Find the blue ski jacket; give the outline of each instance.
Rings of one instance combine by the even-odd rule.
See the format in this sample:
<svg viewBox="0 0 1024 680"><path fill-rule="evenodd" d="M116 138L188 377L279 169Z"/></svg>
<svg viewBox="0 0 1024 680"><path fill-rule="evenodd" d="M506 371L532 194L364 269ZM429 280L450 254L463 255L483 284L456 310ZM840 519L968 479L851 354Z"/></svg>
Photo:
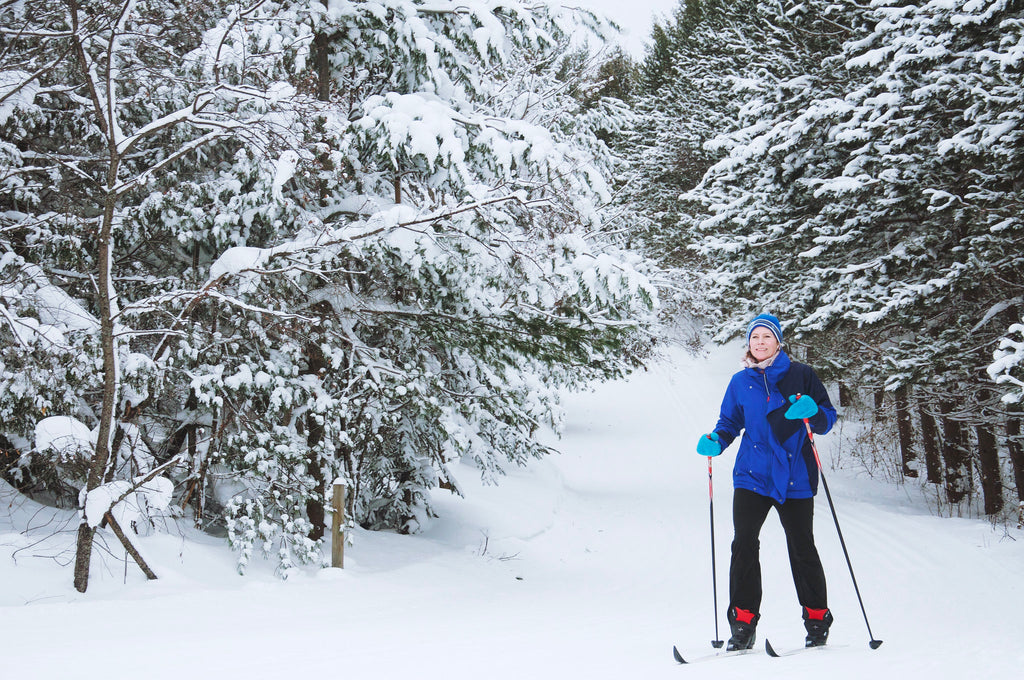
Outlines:
<svg viewBox="0 0 1024 680"><path fill-rule="evenodd" d="M773 364L766 369L746 368L736 373L731 379L722 402L720 416L714 431L719 435L723 450L743 431L743 435L736 458L733 474L734 487L749 490L783 503L787 498L810 498L817 493L819 473L803 420L788 420L783 416L789 405L789 396L806 393L819 405L819 411L808 420L814 434L827 434L837 420L837 414L822 383L811 367L791 360L784 351L780 351Z"/></svg>

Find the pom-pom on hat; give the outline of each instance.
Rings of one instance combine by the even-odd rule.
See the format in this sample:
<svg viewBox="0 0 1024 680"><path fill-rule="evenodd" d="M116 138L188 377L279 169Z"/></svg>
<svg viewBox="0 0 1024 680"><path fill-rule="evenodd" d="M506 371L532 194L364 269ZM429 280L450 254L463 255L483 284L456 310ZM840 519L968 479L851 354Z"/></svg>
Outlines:
<svg viewBox="0 0 1024 680"><path fill-rule="evenodd" d="M783 342L783 336L779 320L774 316L766 313L762 313L755 317L749 324L747 328L747 343L749 347L752 332L758 327L765 327L772 333L780 344Z"/></svg>

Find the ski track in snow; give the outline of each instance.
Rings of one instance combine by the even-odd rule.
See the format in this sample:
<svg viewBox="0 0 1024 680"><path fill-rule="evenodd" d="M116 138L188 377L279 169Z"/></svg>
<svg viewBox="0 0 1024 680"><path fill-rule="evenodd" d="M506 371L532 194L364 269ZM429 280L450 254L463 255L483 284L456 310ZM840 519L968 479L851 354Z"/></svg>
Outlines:
<svg viewBox="0 0 1024 680"><path fill-rule="evenodd" d="M68 514L17 501L9 489L0 489L0 641L3 679L236 678L256 679L305 676L391 678L713 678L785 677L789 679L1017 677L1024 662L1024 533L976 520L929 517L923 501L851 471L828 469L830 435L816 439L875 637L886 642L873 652L824 494L818 496L816 533L829 584L835 649L781 659L752 655L678 668L671 656L673 644L687 657L707 654L714 634L706 461L693 451L696 438L713 427L728 377L738 367L736 346L697 359L680 352L650 371L567 398L567 428L556 444L562 454L510 472L499 487L481 487L472 468L460 469L466 499L435 493L438 518L418 537L357 530L343 570L304 570L283 582L258 560L244 578L233 573L234 558L219 538L160 534L135 539L161 579L147 584L111 538L96 556L89 593L80 596L70 587L74 526ZM772 514L761 537L765 594L757 645L767 636L780 651L801 645L804 635L779 523ZM719 638L728 638L725 615L731 519L731 471L735 446L714 461ZM37 528L53 517L47 528L18 533L29 515Z"/></svg>

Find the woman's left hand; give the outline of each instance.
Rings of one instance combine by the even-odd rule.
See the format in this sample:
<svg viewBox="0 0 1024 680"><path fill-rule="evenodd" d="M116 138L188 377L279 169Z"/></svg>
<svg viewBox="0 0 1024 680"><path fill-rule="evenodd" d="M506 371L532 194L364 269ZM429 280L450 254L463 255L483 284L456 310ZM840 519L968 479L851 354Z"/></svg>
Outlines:
<svg viewBox="0 0 1024 680"><path fill-rule="evenodd" d="M809 418L815 415L819 411L818 406L814 400L809 395L793 395L788 398L792 404L784 414L785 418L792 420L800 420Z"/></svg>

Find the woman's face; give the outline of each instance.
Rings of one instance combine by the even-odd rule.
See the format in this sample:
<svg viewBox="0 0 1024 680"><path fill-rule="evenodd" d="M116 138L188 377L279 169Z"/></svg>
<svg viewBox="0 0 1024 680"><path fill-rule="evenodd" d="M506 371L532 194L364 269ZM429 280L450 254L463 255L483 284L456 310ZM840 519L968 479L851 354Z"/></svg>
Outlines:
<svg viewBox="0 0 1024 680"><path fill-rule="evenodd" d="M779 343L772 332L766 327L759 326L754 329L750 336L749 347L749 351L756 361L760 362L774 355L779 347Z"/></svg>

